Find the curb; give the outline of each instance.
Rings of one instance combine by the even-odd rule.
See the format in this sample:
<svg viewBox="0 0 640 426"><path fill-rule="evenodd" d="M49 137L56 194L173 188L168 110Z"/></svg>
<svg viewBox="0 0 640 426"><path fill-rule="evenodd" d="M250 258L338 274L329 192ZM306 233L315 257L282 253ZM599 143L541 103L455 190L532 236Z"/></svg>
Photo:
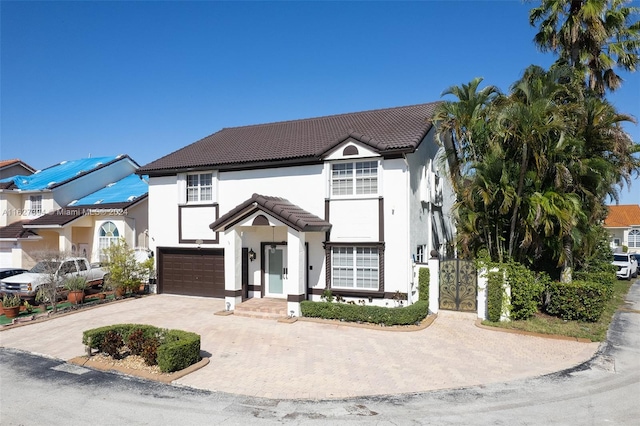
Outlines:
<svg viewBox="0 0 640 426"><path fill-rule="evenodd" d="M198 362L182 370L171 373L167 373L153 374L148 372L115 365L108 363L96 361L85 355L70 359L66 362L72 364L97 370L116 372L131 376L137 377L145 379L169 384L170 383L204 367L211 362L209 358L204 357Z"/></svg>

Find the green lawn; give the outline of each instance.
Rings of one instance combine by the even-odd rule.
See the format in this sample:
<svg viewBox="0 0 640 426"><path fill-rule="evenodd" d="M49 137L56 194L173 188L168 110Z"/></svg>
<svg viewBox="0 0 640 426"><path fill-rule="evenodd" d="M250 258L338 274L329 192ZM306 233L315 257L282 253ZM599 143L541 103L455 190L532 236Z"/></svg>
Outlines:
<svg viewBox="0 0 640 426"><path fill-rule="evenodd" d="M523 330L525 331L546 334L560 335L579 338L584 338L593 341L604 341L609 325L616 310L625 305L625 298L633 281L617 280L614 286L614 291L613 296L606 306L604 311L599 321L595 322L568 321L555 317L539 313L532 318L527 320L499 322L482 321L483 325L493 326L502 328Z"/></svg>

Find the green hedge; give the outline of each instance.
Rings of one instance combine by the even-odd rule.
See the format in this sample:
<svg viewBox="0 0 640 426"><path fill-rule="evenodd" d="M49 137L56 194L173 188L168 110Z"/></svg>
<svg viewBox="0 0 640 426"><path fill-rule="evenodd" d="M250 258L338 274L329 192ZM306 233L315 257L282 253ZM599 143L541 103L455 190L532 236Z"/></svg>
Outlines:
<svg viewBox="0 0 640 426"><path fill-rule="evenodd" d="M200 361L200 346L201 342L199 334L178 330L168 330L165 336L165 341L158 348L157 359L160 370L164 372L169 372L181 370Z"/></svg>
<svg viewBox="0 0 640 426"><path fill-rule="evenodd" d="M507 280L511 290L511 303L510 318L513 320L521 320L530 318L538 311L542 304L542 296L546 286L550 280L546 274L537 275L522 265L514 262L507 265Z"/></svg>
<svg viewBox="0 0 640 426"><path fill-rule="evenodd" d="M163 329L148 325L138 324L117 324L84 331L82 341L83 344L101 352L105 334L111 330L117 332L126 343L130 334L137 330L142 330L145 338L157 338L160 344L157 350L157 360L159 368L163 372L171 372L183 369L199 361L200 359L200 337L198 334L179 330L171 330Z"/></svg>
<svg viewBox="0 0 640 426"><path fill-rule="evenodd" d="M488 273L487 294L487 308L488 320L494 322L500 321L504 298L505 300L506 295L504 291L504 275L502 271L494 271Z"/></svg>
<svg viewBox="0 0 640 426"><path fill-rule="evenodd" d="M418 297L420 301L425 301L428 307L429 301L429 293L430 271L428 268L420 268L418 275L418 290L419 294Z"/></svg>
<svg viewBox="0 0 640 426"><path fill-rule="evenodd" d="M375 306L365 306L342 303L319 302L309 301L301 301L301 308L302 316L307 317L313 317L327 319L333 319L351 322L364 322L377 324L392 325L409 325L418 323L424 319L428 313L428 302L420 300L415 303L406 307L397 307L391 308Z"/></svg>
<svg viewBox="0 0 640 426"><path fill-rule="evenodd" d="M608 298L612 297L614 286L617 280L615 271L585 272L587 271L578 271L574 273L573 280L576 281L587 281L597 283L605 287L608 293Z"/></svg>
<svg viewBox="0 0 640 426"><path fill-rule="evenodd" d="M547 306L547 312L552 315L558 316L566 320L575 320L593 322L598 321L605 307L606 302L609 300L611 292L607 287L599 283L586 281L574 281L570 283L553 282L549 286L549 303Z"/></svg>

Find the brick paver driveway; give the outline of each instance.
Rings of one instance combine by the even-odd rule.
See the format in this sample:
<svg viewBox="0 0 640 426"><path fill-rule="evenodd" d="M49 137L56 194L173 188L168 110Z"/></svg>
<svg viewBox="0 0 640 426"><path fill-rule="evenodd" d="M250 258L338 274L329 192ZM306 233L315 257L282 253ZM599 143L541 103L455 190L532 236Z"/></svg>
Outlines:
<svg viewBox="0 0 640 426"><path fill-rule="evenodd" d="M302 321L289 324L273 320L213 315L224 308L223 300L165 295L157 295L107 305L38 323L0 331L0 346L14 348L68 360L84 353L81 337L83 330L116 323L141 323L196 332L202 336L201 347L210 357L209 365L174 382L178 384L197 388L263 397L288 399L301 398L319 399L421 392L438 389L463 387L539 376L575 366L590 359L600 344L510 334L476 327L473 315L441 311L434 323L424 330L409 332L356 328L340 324L324 324Z"/></svg>

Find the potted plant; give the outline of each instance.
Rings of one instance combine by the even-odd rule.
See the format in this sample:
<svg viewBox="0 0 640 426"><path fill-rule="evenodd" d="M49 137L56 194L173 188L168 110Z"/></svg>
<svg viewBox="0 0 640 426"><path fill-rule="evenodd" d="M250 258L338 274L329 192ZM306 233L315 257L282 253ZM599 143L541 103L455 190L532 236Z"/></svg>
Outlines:
<svg viewBox="0 0 640 426"><path fill-rule="evenodd" d="M46 307L47 303L49 300L47 296L46 291L44 287L40 287L37 291L35 299L35 301L37 304L42 313L46 313L47 309Z"/></svg>
<svg viewBox="0 0 640 426"><path fill-rule="evenodd" d="M20 297L16 294L13 295L9 294L5 294L3 298L2 303L4 314L7 318L15 318L19 315L21 303L22 303Z"/></svg>
<svg viewBox="0 0 640 426"><path fill-rule="evenodd" d="M81 276L73 276L65 279L64 284L64 289L69 291L68 292L67 298L69 302L77 304L84 302L84 292L87 286L86 283L86 278Z"/></svg>

